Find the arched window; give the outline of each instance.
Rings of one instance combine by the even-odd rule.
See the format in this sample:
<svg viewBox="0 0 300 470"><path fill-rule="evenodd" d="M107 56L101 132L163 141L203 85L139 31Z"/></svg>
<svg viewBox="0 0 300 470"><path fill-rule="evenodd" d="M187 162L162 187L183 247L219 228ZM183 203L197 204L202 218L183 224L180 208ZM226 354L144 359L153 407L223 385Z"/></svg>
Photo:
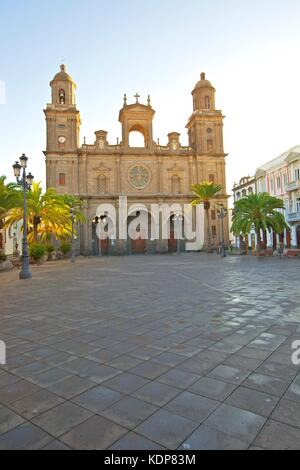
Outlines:
<svg viewBox="0 0 300 470"><path fill-rule="evenodd" d="M59 92L58 96L59 98L59 103L63 105L64 103L65 105L65 91L64 89L60 89Z"/></svg>
<svg viewBox="0 0 300 470"><path fill-rule="evenodd" d="M242 195L244 198L247 194L246 190L244 188L242 191Z"/></svg>
<svg viewBox="0 0 300 470"><path fill-rule="evenodd" d="M98 193L101 194L105 194L107 191L107 179L105 175L102 175L98 176Z"/></svg>
<svg viewBox="0 0 300 470"><path fill-rule="evenodd" d="M134 130L129 133L129 147L145 148L145 139L143 134L139 131Z"/></svg>
<svg viewBox="0 0 300 470"><path fill-rule="evenodd" d="M210 105L210 98L209 96L205 96L205 109L208 109L209 110L211 106Z"/></svg>
<svg viewBox="0 0 300 470"><path fill-rule="evenodd" d="M175 194L180 194L180 179L177 175L173 175L172 178L172 193Z"/></svg>
<svg viewBox="0 0 300 470"><path fill-rule="evenodd" d="M248 194L252 194L253 193L253 189L254 188L250 187L248 189Z"/></svg>
<svg viewBox="0 0 300 470"><path fill-rule="evenodd" d="M239 200L241 196L241 194L242 193L238 192L236 194L236 199Z"/></svg>
<svg viewBox="0 0 300 470"><path fill-rule="evenodd" d="M207 139L207 151L210 152L213 148L213 140L211 139Z"/></svg>

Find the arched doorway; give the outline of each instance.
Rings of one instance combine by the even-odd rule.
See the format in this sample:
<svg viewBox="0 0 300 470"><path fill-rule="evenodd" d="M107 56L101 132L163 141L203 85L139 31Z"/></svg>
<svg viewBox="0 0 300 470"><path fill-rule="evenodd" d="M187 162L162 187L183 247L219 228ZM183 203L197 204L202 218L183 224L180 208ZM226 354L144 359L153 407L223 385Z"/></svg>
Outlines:
<svg viewBox="0 0 300 470"><path fill-rule="evenodd" d="M98 224L102 224L101 230L107 231L108 223L108 219L106 215L96 216L92 223L92 252L93 256L102 256L109 255L111 251L111 241L109 237L103 239L99 237L99 229Z"/></svg>
<svg viewBox="0 0 300 470"><path fill-rule="evenodd" d="M151 220L151 215L146 212L141 211L137 210L130 214L127 219L128 241L128 254L147 254L148 252L149 236L150 232ZM130 232L130 227L136 227L136 235L133 237ZM139 224L139 220L141 223Z"/></svg>
<svg viewBox="0 0 300 470"><path fill-rule="evenodd" d="M296 233L297 247L298 248L300 249L300 225L298 225L296 229Z"/></svg>
<svg viewBox="0 0 300 470"><path fill-rule="evenodd" d="M179 214L172 214L169 220L170 227L169 231L168 246L168 252L173 253L185 251L185 241L186 240L182 239L184 232L184 219L182 215L178 213ZM177 239L179 235L179 240Z"/></svg>

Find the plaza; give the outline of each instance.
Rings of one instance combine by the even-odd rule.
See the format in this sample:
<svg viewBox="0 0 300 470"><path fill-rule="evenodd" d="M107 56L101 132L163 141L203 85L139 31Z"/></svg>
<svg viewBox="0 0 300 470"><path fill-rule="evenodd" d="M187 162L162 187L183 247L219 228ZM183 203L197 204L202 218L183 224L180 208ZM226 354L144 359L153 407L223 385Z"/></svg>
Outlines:
<svg viewBox="0 0 300 470"><path fill-rule="evenodd" d="M107 449L112 450L290 449L298 449L300 441L300 366L292 363L293 343L300 340L300 322L299 259L288 259L232 256L222 259L214 254L188 253L180 255L160 255L78 258L75 265L66 260L32 267L33 279L20 281L17 270L0 275L0 340L6 344L6 365L0 366L0 449Z"/></svg>

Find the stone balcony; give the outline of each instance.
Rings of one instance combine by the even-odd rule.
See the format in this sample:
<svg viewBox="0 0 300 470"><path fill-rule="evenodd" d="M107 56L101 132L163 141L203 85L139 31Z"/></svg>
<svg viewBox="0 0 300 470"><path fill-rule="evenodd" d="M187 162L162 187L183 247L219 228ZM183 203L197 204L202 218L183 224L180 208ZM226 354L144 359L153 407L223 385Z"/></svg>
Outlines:
<svg viewBox="0 0 300 470"><path fill-rule="evenodd" d="M287 191L289 192L294 191L300 189L300 180L295 180L293 181L289 183L288 183L287 187Z"/></svg>
<svg viewBox="0 0 300 470"><path fill-rule="evenodd" d="M299 221L300 223L300 211L296 212L293 212L287 213L286 218L288 223L297 222Z"/></svg>

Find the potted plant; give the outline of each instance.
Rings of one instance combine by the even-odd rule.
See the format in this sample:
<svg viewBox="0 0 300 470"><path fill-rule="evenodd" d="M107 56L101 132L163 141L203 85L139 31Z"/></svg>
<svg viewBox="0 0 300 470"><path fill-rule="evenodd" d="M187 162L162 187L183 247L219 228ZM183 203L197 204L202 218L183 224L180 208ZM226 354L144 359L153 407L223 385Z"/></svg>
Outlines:
<svg viewBox="0 0 300 470"><path fill-rule="evenodd" d="M71 250L71 245L70 243L65 241L61 243L60 249L62 253L64 258L68 257L69 254Z"/></svg>
<svg viewBox="0 0 300 470"><path fill-rule="evenodd" d="M47 256L48 254L47 258L47 261L50 261L55 260L55 248L53 244L49 243L46 246Z"/></svg>

